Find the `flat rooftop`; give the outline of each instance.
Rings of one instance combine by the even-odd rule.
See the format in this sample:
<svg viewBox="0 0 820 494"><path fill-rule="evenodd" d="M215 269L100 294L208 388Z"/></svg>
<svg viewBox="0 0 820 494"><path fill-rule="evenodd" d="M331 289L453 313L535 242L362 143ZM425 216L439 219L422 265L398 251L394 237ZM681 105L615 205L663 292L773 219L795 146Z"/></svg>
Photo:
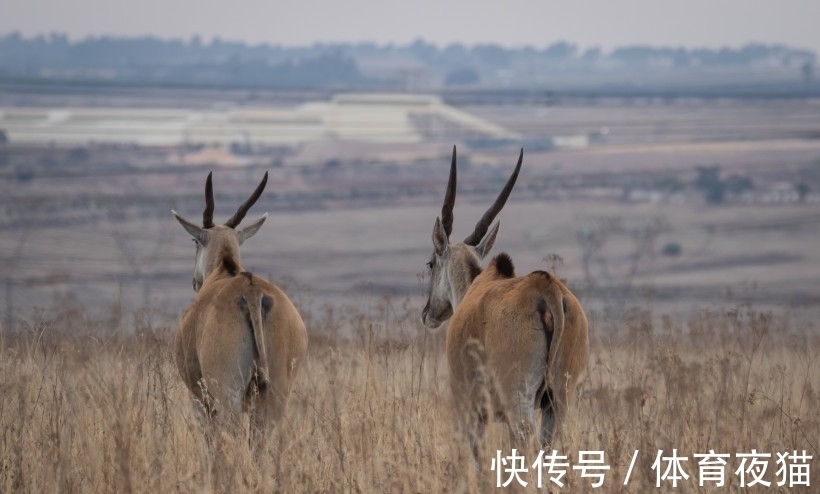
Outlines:
<svg viewBox="0 0 820 494"><path fill-rule="evenodd" d="M519 139L518 134L492 122L445 104L436 95L380 94L337 94L328 101L311 102L292 108L216 107L212 109L134 108L103 108L81 107L52 108L0 107L0 127L12 144L75 146L93 143L150 146L172 146L186 144L198 144L224 146L234 143L249 143L257 145L295 145L307 142L340 140L391 143L410 143L464 136L493 139Z"/></svg>

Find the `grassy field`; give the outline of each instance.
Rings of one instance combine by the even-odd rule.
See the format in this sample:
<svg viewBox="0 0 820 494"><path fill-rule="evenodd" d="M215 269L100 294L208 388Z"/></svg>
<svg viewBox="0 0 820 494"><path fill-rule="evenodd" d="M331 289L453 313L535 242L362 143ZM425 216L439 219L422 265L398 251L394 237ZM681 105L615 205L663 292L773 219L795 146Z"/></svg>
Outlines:
<svg viewBox="0 0 820 494"><path fill-rule="evenodd" d="M384 299L367 308L331 309L307 320L312 335L309 357L296 383L285 420L252 448L246 438L205 425L171 361L172 328L144 324L135 335L119 337L111 329L114 319L73 308L41 315L37 324L0 337L0 492L474 492L494 490L497 479L490 463L499 449L504 457L512 452L503 425L492 426L484 444L484 457L475 468L466 441L454 425L441 332L427 334L417 322L419 309L406 301ZM796 321L787 311L760 312L746 305L703 312L687 320L630 308L616 321L591 312L591 356L571 417L562 436L552 447L577 466L580 451L603 451L609 469L599 492L671 492L671 480L655 489L656 473L651 467L659 450L688 457L681 465L690 478L678 481L676 492L815 492L820 482L820 423L816 414L820 407L820 332L815 324ZM814 457L809 463L811 486L777 487L777 452L803 452ZM770 489L739 489L737 454L754 450L772 455L764 479L773 483ZM700 488L696 453L727 453L723 488L709 482ZM552 483L549 492L592 492L591 481L569 467L561 489ZM506 490L536 491L535 449L524 450L528 472L520 476L529 483L526 490L514 481ZM622 485L636 450L637 458L627 486Z"/></svg>

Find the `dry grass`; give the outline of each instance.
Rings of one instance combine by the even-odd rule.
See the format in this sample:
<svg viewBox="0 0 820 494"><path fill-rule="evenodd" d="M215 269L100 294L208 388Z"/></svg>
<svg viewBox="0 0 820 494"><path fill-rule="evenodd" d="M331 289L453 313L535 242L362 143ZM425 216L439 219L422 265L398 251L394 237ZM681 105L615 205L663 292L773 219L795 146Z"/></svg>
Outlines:
<svg viewBox="0 0 820 494"><path fill-rule="evenodd" d="M145 327L133 336L111 336L104 318L86 316L82 310L62 311L0 340L0 492L477 492L491 489L496 480L489 463L498 448L508 455L511 449L502 426L491 426L485 445L485 456L476 472L468 447L453 424L441 334L426 334L417 327L416 307L383 302L364 313L356 310L332 312L309 322L313 335L309 357L290 402L287 417L255 450L245 440L203 424L172 363L170 330ZM817 415L820 406L820 338L816 327L796 323L786 315L774 315L743 307L683 321L635 310L617 322L605 322L592 313L593 342L590 363L580 387L580 397L564 435L554 447L575 465L581 450L603 450L610 468L600 492L671 491L670 484L655 490L655 472L650 468L659 449L690 457L683 467L691 477L679 483L676 492L738 492L736 452L803 451L811 455L811 487L784 488L780 492L815 492L820 482L820 426ZM727 486L699 488L695 454L713 451L732 454L726 469ZM560 492L591 492L589 481L570 469ZM621 485L634 450L641 451L628 486ZM776 468L773 457L765 478L774 482ZM535 460L535 450L525 451L529 465ZM534 469L527 479L533 489Z"/></svg>

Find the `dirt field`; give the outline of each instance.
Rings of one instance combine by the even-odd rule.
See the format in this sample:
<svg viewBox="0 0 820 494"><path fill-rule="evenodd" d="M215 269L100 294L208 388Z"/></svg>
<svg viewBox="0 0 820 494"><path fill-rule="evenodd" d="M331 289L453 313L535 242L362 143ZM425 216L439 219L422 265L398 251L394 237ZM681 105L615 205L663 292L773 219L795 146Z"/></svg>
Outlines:
<svg viewBox="0 0 820 494"><path fill-rule="evenodd" d="M610 305L649 305L664 311L689 314L716 302L727 302L729 292L767 308L786 306L809 316L820 301L820 252L815 247L820 239L820 210L805 205L700 207L672 204L617 204L570 200L512 201L501 215L501 231L494 252L510 252L521 273L555 266L547 257L554 254L563 258L556 270L580 293L591 308L600 309ZM32 307L62 306L66 301L101 308L123 304L126 311L145 305L170 316L181 311L193 294L190 287L194 250L186 233L172 220L169 205L167 219L130 219L126 224L112 224L108 218L97 223L34 228L5 235L0 240L4 252L13 253L21 244L23 248L5 270L30 281L15 285L11 295L16 314L30 321ZM439 205L271 214L261 231L242 248L246 268L288 286L294 297L313 295L314 305L358 305L386 294L408 296L421 308L422 272L432 247L430 236ZM465 237L486 205L458 202L453 239ZM666 256L660 252L668 243L680 246L680 255ZM585 232L595 232L601 245L580 236ZM639 236L646 229L657 228L650 238Z"/></svg>
<svg viewBox="0 0 820 494"><path fill-rule="evenodd" d="M601 132L601 139L580 150L526 150L522 176L501 219L501 234L494 252L509 251L522 272L554 266L595 310L641 303L663 311L690 314L714 302L726 301L728 292L767 307L787 306L810 315L820 300L820 264L815 246L820 239L820 102L789 100L597 100L561 102L551 107L497 106L465 107L467 111L526 135L532 145L551 136ZM115 305L127 313L145 305L172 318L190 301L193 248L168 211L173 207L194 219L201 213L203 178L212 167L175 165L180 149L91 148L84 150L7 148L0 170L0 248L6 325L22 319L33 324L32 309L75 303L102 310ZM452 142L431 142L407 145L325 142L279 153L285 166L270 167L270 155L251 159L251 168L216 168L217 218L228 217L266 169L272 173L267 192L251 214L272 213L260 233L243 248L246 267L293 288L295 298L311 294L314 307L356 305L386 295L409 296L420 306L420 273L430 251L430 233L440 205ZM514 165L516 147L482 148L460 143L460 175L454 239L466 234ZM723 179L749 179L755 187L713 206L695 186L698 167L717 166ZM544 259L554 254L564 261L559 265Z"/></svg>

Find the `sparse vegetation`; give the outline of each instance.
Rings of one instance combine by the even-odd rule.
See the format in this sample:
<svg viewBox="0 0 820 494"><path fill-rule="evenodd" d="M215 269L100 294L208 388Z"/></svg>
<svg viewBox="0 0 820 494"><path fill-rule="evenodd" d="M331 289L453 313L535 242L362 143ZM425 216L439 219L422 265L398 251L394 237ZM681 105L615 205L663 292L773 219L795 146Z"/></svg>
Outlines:
<svg viewBox="0 0 820 494"><path fill-rule="evenodd" d="M457 69L448 73L445 78L445 84L449 86L454 85L470 85L480 83L480 77L478 73L475 69L467 67L465 68Z"/></svg>
<svg viewBox="0 0 820 494"><path fill-rule="evenodd" d="M805 202L806 198L811 191L811 187L806 181L800 180L795 185L795 189L798 195L801 202Z"/></svg>
<svg viewBox="0 0 820 494"><path fill-rule="evenodd" d="M671 242L664 245L661 252L664 256L675 257L680 256L682 252L682 248L679 242Z"/></svg>
<svg viewBox="0 0 820 494"><path fill-rule="evenodd" d="M720 168L716 166L697 166L697 177L694 183L695 187L703 192L707 202L713 204L718 204L723 202L726 190L726 183L720 177Z"/></svg>
<svg viewBox="0 0 820 494"><path fill-rule="evenodd" d="M695 188L702 191L707 202L711 204L720 204L724 202L727 192L736 196L755 190L755 185L752 179L747 176L734 174L730 175L725 178L721 178L721 170L719 166L696 166L697 177L693 184Z"/></svg>
<svg viewBox="0 0 820 494"><path fill-rule="evenodd" d="M484 448L485 455L476 474L467 443L454 428L443 351L443 333L424 333L417 322L418 307L383 300L373 311L331 311L309 322L312 332L310 354L291 399L286 419L254 450L244 437L235 437L204 424L173 366L169 328L144 325L131 337L110 333L110 318L92 317L77 309L42 316L39 323L0 337L0 463L0 491L15 492L475 492L491 488L497 480L489 465L497 450L510 454L505 432L499 424L491 427ZM810 462L812 486L820 482L818 453L820 394L820 340L816 327L795 321L786 313L759 312L752 307L740 306L721 311L707 311L687 321L634 309L615 322L591 313L593 333L591 360L580 386L579 401L562 437L553 447L576 465L580 450L604 451L608 466L603 492L648 492L657 481L651 466L659 449L690 458L682 464L690 479L679 482L676 492L736 492L738 485L735 454L755 450L773 454L765 477L776 487L776 452L804 451L815 458ZM725 469L726 487L698 486L698 468L693 453L731 453ZM570 469L560 492L591 492L589 481ZM635 449L640 452L628 485L622 483ZM528 490L534 493L535 471L530 470ZM797 487L787 492L813 492L814 487ZM537 454L532 448L525 452L530 465Z"/></svg>
<svg viewBox="0 0 820 494"><path fill-rule="evenodd" d="M16 181L21 182L30 182L35 176L35 171L32 165L25 163L20 163L15 166L14 171L14 177Z"/></svg>

